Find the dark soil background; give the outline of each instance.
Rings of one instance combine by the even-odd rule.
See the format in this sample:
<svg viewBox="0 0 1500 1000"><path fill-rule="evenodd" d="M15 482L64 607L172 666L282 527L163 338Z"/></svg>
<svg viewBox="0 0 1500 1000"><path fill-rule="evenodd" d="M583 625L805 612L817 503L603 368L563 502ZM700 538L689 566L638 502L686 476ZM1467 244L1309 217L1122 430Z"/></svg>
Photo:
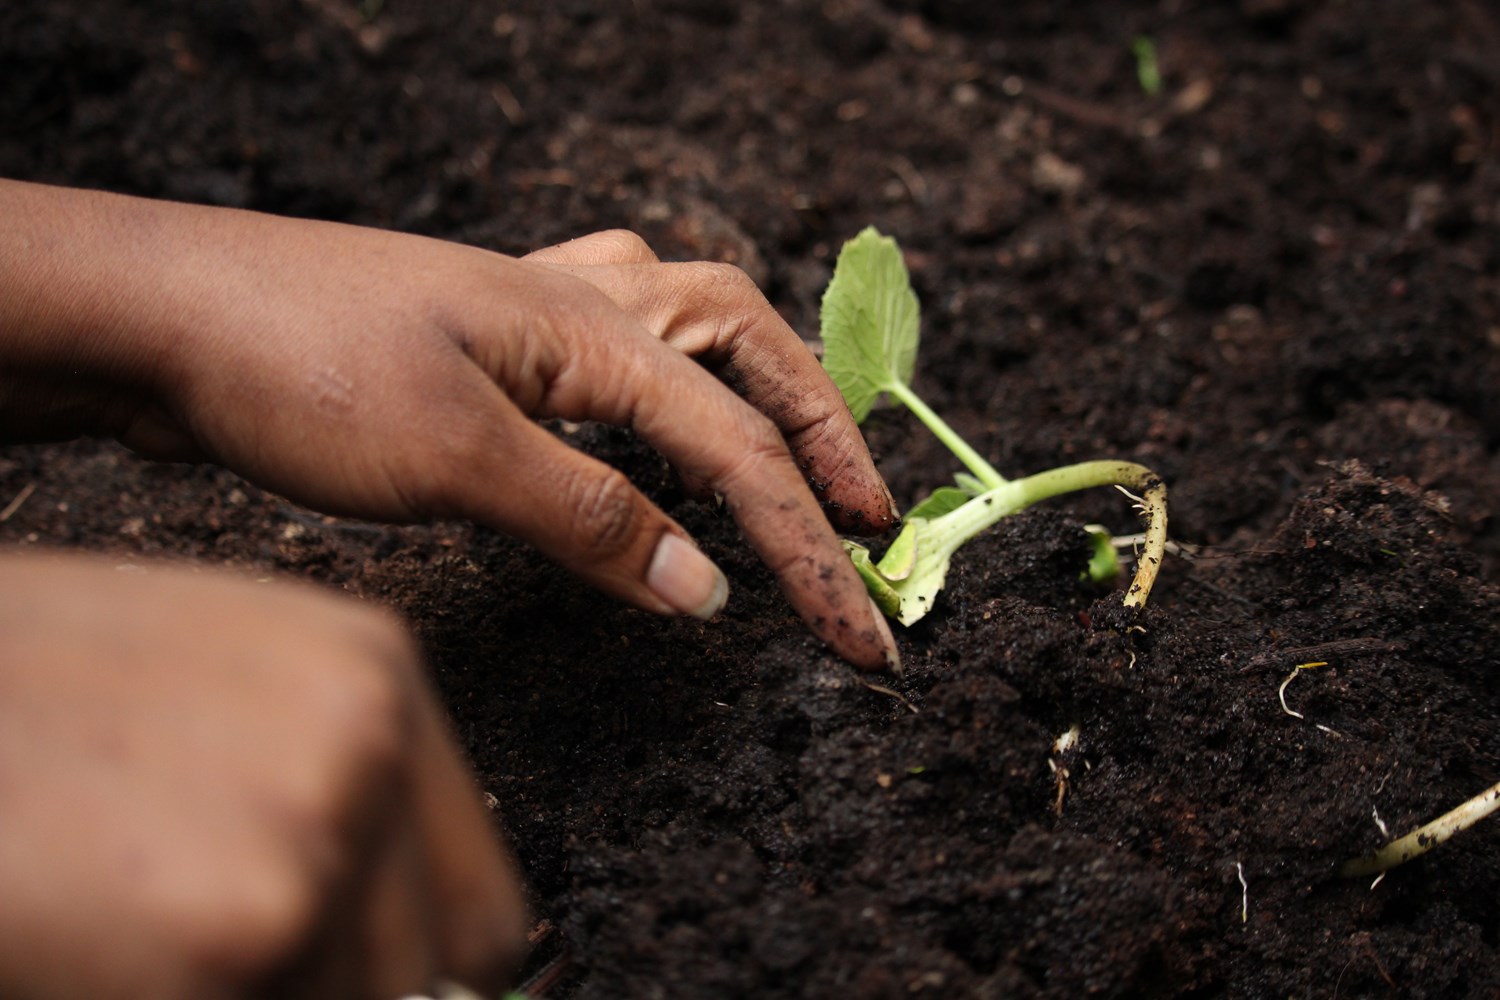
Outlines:
<svg viewBox="0 0 1500 1000"><path fill-rule="evenodd" d="M105 443L0 450L0 537L7 544L177 555L312 578L408 614L529 880L539 920L533 994L577 997L1500 996L1500 822L1494 819L1371 885L1334 876L1340 862L1411 828L1500 780L1500 457L1500 9L1488 2L854 0L553 2L271 0L8 0L0 9L0 175L390 226L516 253L608 226L639 230L665 258L737 262L807 337L838 245L868 223L901 239L925 308L919 390L1006 473L1100 456L1143 460L1172 484L1172 537L1202 550L1168 563L1141 631L1119 631L1111 597L1080 586L1086 520L1133 531L1127 503L1105 491L1027 512L964 551L934 614L904 635L903 701L869 690L804 632L727 518L687 500L659 459L624 432L583 427L576 443L619 464L699 537L732 578L731 606L712 624L658 620L603 600L513 541L465 524L392 529L311 515L215 469L146 464ZM867 431L902 503L947 480L957 464L905 413L881 411ZM1164 86L1143 91L1131 42L1154 39ZM1282 712L1277 690L1298 663L1315 662L1286 691L1301 720ZM1077 749L1058 755L1053 740L1076 724Z"/></svg>

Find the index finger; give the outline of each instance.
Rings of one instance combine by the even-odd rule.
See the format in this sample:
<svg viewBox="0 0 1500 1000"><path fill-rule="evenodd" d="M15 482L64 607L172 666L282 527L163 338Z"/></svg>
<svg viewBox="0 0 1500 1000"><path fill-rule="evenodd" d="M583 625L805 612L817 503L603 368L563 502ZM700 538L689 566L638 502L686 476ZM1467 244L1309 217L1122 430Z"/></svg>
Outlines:
<svg viewBox="0 0 1500 1000"><path fill-rule="evenodd" d="M703 363L779 428L801 472L838 530L860 534L877 534L891 527L897 519L894 502L839 391L805 343L776 312L744 272L732 265L708 263L663 264L645 260L600 263L601 249L581 239L577 265L567 260L572 244L552 249L537 259L592 284L664 342ZM629 244L615 239L613 245L622 255L628 252Z"/></svg>
<svg viewBox="0 0 1500 1000"><path fill-rule="evenodd" d="M488 374L532 415L596 421L633 428L681 471L702 480L718 491L764 562L776 573L785 594L807 624L841 656L864 669L900 668L891 633L800 472L776 426L681 352L665 344L594 288L545 269L530 280L535 293L551 304L548 316L531 318L547 332L534 338L530 351L516 353ZM503 525L503 501L484 483L470 494L475 506L465 514ZM474 301L481 315L502 315L504 296L491 303ZM480 466L474 466L475 481L484 479ZM636 569L643 577L648 571L643 561Z"/></svg>

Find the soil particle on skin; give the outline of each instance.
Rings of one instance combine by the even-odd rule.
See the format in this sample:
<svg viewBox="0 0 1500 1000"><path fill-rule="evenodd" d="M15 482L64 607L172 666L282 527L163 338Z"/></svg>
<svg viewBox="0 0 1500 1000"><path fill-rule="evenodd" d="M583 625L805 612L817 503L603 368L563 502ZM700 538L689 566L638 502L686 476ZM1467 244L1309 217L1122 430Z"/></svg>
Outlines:
<svg viewBox="0 0 1500 1000"><path fill-rule="evenodd" d="M525 874L534 911L557 928L527 973L564 959L548 997L1476 997L1500 995L1500 821L1487 821L1370 885L1336 869L1500 781L1500 455L1500 77L1500 18L1487 4L1087 3L867 0L773 4L337 3L261 0L234 5L19 0L0 8L1 175L400 228L514 254L613 226L639 231L664 260L727 259L747 268L794 330L815 335L819 297L841 242L871 223L901 240L924 313L915 389L1006 476L1102 457L1148 464L1170 486L1172 535L1194 554L1168 558L1144 612L1084 583L1089 522L1139 532L1130 503L1107 489L1051 501L1005 521L962 549L929 617L898 633L906 671L888 695L867 687L802 626L724 508L692 501L663 459L626 431L557 425L560 438L618 467L697 539L730 580L731 601L713 622L657 619L601 598L521 544L477 525L376 526L307 513L221 470L145 463L97 441L0 448L0 539L6 544L177 556L311 579L405 614ZM862 428L901 509L951 480L960 465L908 412L882 406ZM1142 91L1132 42L1154 42L1164 90ZM821 489L840 470L801 469Z"/></svg>

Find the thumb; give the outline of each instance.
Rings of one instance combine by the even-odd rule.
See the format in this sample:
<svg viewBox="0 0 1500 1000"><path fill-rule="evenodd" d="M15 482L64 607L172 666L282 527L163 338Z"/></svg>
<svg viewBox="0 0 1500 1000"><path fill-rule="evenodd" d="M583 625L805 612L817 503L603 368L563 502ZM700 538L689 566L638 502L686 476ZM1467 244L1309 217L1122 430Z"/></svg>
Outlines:
<svg viewBox="0 0 1500 1000"><path fill-rule="evenodd" d="M488 418L488 444L472 454L445 490L444 511L493 526L526 541L597 588L644 609L661 614L680 614L709 619L723 608L728 594L727 580L714 563L695 546L688 533L645 497L623 473L568 446L525 416L497 389L491 397L501 412Z"/></svg>

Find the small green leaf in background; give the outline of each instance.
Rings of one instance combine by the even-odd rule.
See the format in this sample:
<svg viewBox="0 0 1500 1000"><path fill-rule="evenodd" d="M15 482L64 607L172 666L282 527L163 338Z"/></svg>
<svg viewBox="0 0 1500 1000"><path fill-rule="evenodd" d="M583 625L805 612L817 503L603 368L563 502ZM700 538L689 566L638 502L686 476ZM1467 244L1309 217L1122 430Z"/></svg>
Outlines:
<svg viewBox="0 0 1500 1000"><path fill-rule="evenodd" d="M1121 568L1118 555L1109 532L1095 526L1086 526L1085 530L1089 538L1091 555L1083 576L1095 584L1111 584L1120 576Z"/></svg>
<svg viewBox="0 0 1500 1000"><path fill-rule="evenodd" d="M823 365L839 388L857 422L862 422L882 393L911 382L919 337L919 306L897 243L870 227L844 245L821 305L821 335L824 347Z"/></svg>
<svg viewBox="0 0 1500 1000"><path fill-rule="evenodd" d="M1132 51L1136 61L1138 81L1144 93L1153 97L1158 96L1162 89L1162 84L1156 46L1151 37L1142 35L1135 38L1132 43Z"/></svg>

